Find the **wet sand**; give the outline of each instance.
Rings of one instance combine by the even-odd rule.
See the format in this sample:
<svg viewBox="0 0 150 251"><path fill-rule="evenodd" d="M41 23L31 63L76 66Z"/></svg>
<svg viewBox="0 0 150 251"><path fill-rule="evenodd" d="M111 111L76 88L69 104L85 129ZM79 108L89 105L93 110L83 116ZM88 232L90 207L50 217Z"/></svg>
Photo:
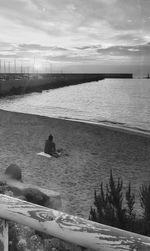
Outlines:
<svg viewBox="0 0 150 251"><path fill-rule="evenodd" d="M0 170L2 174L10 163L17 163L22 169L24 182L32 183L61 193L63 201L63 211L72 214L88 218L90 207L93 204L94 190L99 187L100 182L107 182L109 177L110 169L112 169L115 177L122 177L124 182L125 188L130 180L134 191L138 194L138 189L141 184L150 182L150 138L145 136L137 135L130 132L117 131L112 128L96 125L82 123L38 116L34 115L23 114L8 112L0 110ZM47 158L37 155L36 153L43 151L45 141L50 133L54 134L54 138L57 148L63 148L63 155L59 158Z"/></svg>

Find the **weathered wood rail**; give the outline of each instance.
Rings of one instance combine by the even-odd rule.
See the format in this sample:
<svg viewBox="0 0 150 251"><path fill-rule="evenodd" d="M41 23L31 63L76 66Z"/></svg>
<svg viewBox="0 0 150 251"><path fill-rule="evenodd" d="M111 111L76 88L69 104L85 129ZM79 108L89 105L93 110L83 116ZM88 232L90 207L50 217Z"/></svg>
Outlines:
<svg viewBox="0 0 150 251"><path fill-rule="evenodd" d="M26 225L32 228L48 234L50 235L86 248L90 248L94 250L105 251L113 251L117 250L122 251L146 251L150 250L150 238L145 236L140 235L97 223L74 216L68 215L68 214L44 207L11 197L1 194L0 197L0 218L2 219L0 223L0 251L8 251L8 228L7 224L9 220L24 225Z"/></svg>

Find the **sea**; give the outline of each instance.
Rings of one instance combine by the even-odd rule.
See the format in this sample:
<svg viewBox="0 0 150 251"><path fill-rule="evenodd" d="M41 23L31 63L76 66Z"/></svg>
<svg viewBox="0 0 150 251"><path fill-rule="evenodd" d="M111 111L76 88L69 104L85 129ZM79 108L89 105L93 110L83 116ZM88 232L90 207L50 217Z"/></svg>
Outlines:
<svg viewBox="0 0 150 251"><path fill-rule="evenodd" d="M100 81L87 83L50 90L39 93L24 94L17 96L11 96L0 99L0 109L24 113L35 114L43 116L59 118L86 122L87 123L104 124L108 126L114 126L129 129L135 129L141 132L150 133L150 79L106 79Z"/></svg>

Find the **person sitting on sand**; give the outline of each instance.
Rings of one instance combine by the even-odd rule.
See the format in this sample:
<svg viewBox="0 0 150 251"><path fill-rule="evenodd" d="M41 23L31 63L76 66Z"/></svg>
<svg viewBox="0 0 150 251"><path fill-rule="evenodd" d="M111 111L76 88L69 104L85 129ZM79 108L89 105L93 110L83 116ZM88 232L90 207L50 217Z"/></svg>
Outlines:
<svg viewBox="0 0 150 251"><path fill-rule="evenodd" d="M53 140L53 136L50 134L49 138L46 140L44 150L45 153L50 155L56 157L56 158L60 156L60 154L56 149L56 148L55 144Z"/></svg>

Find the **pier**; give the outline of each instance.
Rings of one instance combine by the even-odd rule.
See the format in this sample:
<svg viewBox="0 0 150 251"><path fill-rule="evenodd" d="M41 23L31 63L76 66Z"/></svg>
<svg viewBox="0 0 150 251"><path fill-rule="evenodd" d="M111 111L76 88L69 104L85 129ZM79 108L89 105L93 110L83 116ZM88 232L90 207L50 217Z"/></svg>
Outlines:
<svg viewBox="0 0 150 251"><path fill-rule="evenodd" d="M85 73L79 74L73 73L75 74L67 73L63 73L41 74L24 74L19 73L17 74L13 73L7 74L1 73L0 76L0 96L14 95L35 92L41 92L44 90L46 90L58 88L66 86L75 85L83 83L97 81L102 80L106 78L132 78L132 74L123 74L119 73L113 74L114 73L106 74L93 74L89 73L89 74Z"/></svg>

